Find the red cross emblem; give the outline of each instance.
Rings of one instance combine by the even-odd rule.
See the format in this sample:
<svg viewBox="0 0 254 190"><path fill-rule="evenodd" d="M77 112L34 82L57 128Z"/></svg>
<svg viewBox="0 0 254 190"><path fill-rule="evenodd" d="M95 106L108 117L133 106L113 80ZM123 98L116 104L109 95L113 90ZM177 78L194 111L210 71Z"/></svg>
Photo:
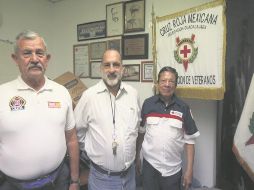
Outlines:
<svg viewBox="0 0 254 190"><path fill-rule="evenodd" d="M196 35L192 34L191 38L185 38L181 40L180 39L179 37L176 38L176 42L177 50L174 51L174 55L175 59L178 63L183 64L185 71L187 71L189 62L190 63L193 63L198 53L198 48L195 48L194 46L195 40L194 42L195 36Z"/></svg>

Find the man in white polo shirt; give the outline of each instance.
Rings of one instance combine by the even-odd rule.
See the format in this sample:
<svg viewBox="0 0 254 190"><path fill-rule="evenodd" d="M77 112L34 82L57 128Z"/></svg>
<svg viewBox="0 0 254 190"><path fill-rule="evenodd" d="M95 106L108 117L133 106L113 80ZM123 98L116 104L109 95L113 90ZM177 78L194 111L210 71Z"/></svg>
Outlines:
<svg viewBox="0 0 254 190"><path fill-rule="evenodd" d="M67 90L62 86L50 80L44 75L47 67L50 56L47 52L46 45L43 38L36 33L31 31L24 31L17 36L12 57L19 69L21 75L15 80L5 83L0 86L0 170L6 178L0 186L0 190L34 190L77 190L79 187L78 183L79 175L79 151L76 133L74 116L72 108L72 100ZM67 149L70 159L70 171L64 160Z"/></svg>

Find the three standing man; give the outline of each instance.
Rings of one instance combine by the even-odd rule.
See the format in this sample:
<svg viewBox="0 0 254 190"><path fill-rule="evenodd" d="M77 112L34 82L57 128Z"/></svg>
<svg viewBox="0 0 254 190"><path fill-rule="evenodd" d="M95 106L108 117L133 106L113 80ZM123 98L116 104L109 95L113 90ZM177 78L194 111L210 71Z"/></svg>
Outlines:
<svg viewBox="0 0 254 190"><path fill-rule="evenodd" d="M121 81L123 73L122 59L118 51L110 49L105 51L101 65L102 80L85 91L75 109L76 127L73 113L71 97L64 87L50 80L44 75L51 55L47 53L46 43L40 35L31 31L26 31L17 35L14 53L11 56L19 68L21 74L16 80L0 85L1 96L0 101L0 169L6 178L0 189L11 190L27 189L52 190L78 190L79 180L79 154L78 137L81 150L86 152L91 161L91 165L88 186L88 190L132 190L136 189L134 163L136 158L136 165L138 172L140 168L140 158L141 146L144 158L143 165L143 184L144 190L163 190L170 189L179 190L181 185L182 167L181 153L186 149L187 166L183 176L183 184L186 190L190 186L192 178L195 140L200 134L194 122L189 106L175 95L178 75L175 69L170 67L163 67L158 74L158 86L159 94L146 99L142 107L141 116L141 127L138 134L138 130L140 122L140 110L138 93L133 87ZM69 168L64 160L67 149L70 159Z"/></svg>

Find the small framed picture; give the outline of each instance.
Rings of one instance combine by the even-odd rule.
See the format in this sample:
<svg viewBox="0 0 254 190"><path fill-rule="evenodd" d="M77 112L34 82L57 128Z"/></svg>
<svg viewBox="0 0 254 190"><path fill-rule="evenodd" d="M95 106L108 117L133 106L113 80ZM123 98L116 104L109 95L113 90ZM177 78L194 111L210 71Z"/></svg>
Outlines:
<svg viewBox="0 0 254 190"><path fill-rule="evenodd" d="M147 59L148 57L148 34L139 34L137 35L131 35L123 36L122 39L122 58L125 59Z"/></svg>
<svg viewBox="0 0 254 190"><path fill-rule="evenodd" d="M125 33L132 32L144 31L145 29L145 0L137 0L133 1L129 1L125 2L124 11L125 18L124 25L124 31Z"/></svg>
<svg viewBox="0 0 254 190"><path fill-rule="evenodd" d="M124 67L123 77L122 80L125 81L140 81L140 65L138 64L125 64Z"/></svg>
<svg viewBox="0 0 254 190"><path fill-rule="evenodd" d="M101 38L105 38L106 36L106 20L100 20L102 21L91 22L77 25L77 39L78 41L94 39Z"/></svg>
<svg viewBox="0 0 254 190"><path fill-rule="evenodd" d="M122 35L123 33L124 21L123 16L123 3L122 2L118 3L110 4L106 5L106 11L107 29L107 36L113 36Z"/></svg>
<svg viewBox="0 0 254 190"><path fill-rule="evenodd" d="M101 61L91 61L90 64L90 78L95 79L99 79L101 78L101 74L100 69Z"/></svg>
<svg viewBox="0 0 254 190"><path fill-rule="evenodd" d="M89 67L90 69L89 60L89 44L78 44L73 46L73 68L75 76L77 76L81 78L85 78L89 77Z"/></svg>
<svg viewBox="0 0 254 190"><path fill-rule="evenodd" d="M154 66L153 61L142 61L141 64L141 81L144 82L153 82L153 70Z"/></svg>
<svg viewBox="0 0 254 190"><path fill-rule="evenodd" d="M107 45L106 41L101 41L103 42L98 42L90 43L90 59L93 60L102 59L103 54L106 49L107 49Z"/></svg>
<svg viewBox="0 0 254 190"><path fill-rule="evenodd" d="M107 49L113 49L117 50L121 55L121 39L115 39L111 40L108 40L107 43Z"/></svg>

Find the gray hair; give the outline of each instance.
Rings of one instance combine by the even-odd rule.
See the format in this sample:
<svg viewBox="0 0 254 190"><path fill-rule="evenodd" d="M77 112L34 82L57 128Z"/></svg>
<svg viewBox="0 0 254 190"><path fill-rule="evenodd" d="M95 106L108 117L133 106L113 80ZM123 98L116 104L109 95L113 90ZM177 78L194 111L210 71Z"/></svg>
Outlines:
<svg viewBox="0 0 254 190"><path fill-rule="evenodd" d="M103 63L104 55L109 51L113 51L117 52L120 56L120 60L122 65L122 58L121 54L118 49L114 48L109 48L105 50L102 57L101 63Z"/></svg>
<svg viewBox="0 0 254 190"><path fill-rule="evenodd" d="M14 52L17 53L19 48L18 43L19 40L23 39L28 40L32 40L38 37L40 37L41 38L43 43L45 47L46 50L47 48L47 46L45 41L39 34L35 32L30 30L25 30L27 31L24 31L20 33L16 36L16 40L14 44Z"/></svg>

